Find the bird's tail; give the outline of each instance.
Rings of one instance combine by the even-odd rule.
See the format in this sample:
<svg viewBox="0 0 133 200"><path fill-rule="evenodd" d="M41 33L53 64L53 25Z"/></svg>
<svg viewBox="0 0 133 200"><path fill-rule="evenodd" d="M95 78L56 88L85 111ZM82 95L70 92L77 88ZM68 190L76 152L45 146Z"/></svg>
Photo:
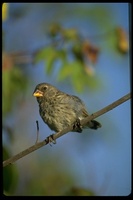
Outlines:
<svg viewBox="0 0 133 200"><path fill-rule="evenodd" d="M99 122L95 120L91 120L87 125L89 128L97 130L95 129L97 129L101 127L102 126Z"/></svg>

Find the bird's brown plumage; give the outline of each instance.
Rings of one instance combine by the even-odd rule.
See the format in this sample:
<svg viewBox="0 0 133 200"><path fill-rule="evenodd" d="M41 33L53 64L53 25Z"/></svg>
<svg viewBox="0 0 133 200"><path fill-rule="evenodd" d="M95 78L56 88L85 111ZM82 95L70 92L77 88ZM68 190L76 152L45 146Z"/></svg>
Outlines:
<svg viewBox="0 0 133 200"><path fill-rule="evenodd" d="M56 131L56 132L60 131L69 126L75 123L75 121L84 119L85 117L89 116L89 113L88 113L82 100L76 96L67 94L59 90L55 87L50 84L46 83L42 83L37 85L32 95L36 97L39 104L39 111L40 115L44 122L48 125L50 129ZM102 126L101 125L101 124L95 120L92 120L82 128L87 128L96 129Z"/></svg>

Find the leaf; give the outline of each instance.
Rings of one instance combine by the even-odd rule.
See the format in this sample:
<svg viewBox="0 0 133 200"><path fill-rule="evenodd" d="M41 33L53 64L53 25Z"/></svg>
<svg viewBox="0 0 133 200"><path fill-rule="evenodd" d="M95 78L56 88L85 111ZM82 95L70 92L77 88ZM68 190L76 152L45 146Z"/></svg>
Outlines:
<svg viewBox="0 0 133 200"><path fill-rule="evenodd" d="M51 74L53 71L54 66L55 68L55 63L58 59L59 60L63 63L65 62L66 58L66 51L64 50L54 50L52 55L52 53L51 52L51 56L47 57L46 62L46 73Z"/></svg>
<svg viewBox="0 0 133 200"><path fill-rule="evenodd" d="M127 40L127 35L124 29L120 27L117 27L116 29L117 43L117 49L118 49L120 53L125 54L128 52L129 48L128 39Z"/></svg>
<svg viewBox="0 0 133 200"><path fill-rule="evenodd" d="M73 45L72 48L72 52L75 58L76 59L80 61L80 62L84 62L82 50L82 47L81 42L75 42L77 43Z"/></svg>
<svg viewBox="0 0 133 200"><path fill-rule="evenodd" d="M77 30L73 28L68 28L70 29L63 29L61 33L62 33L64 39L65 38L67 40L74 40L78 38L78 34Z"/></svg>
<svg viewBox="0 0 133 200"><path fill-rule="evenodd" d="M61 81L65 79L66 78L70 77L73 73L73 67L74 67L73 63L70 63L64 62L58 74L57 79L59 81Z"/></svg>
<svg viewBox="0 0 133 200"><path fill-rule="evenodd" d="M72 83L73 86L78 93L79 91L79 93L84 91L84 89L89 87L89 89L95 89L99 88L101 84L100 85L101 81L100 81L97 76L88 75L85 70L83 65L82 62L76 61L72 61L74 62L68 62L70 63L65 62L62 66L58 74L58 78L57 79L58 81L62 81L68 78L69 78Z"/></svg>
<svg viewBox="0 0 133 200"><path fill-rule="evenodd" d="M56 23L52 23L49 28L48 34L52 37L54 37L59 34L62 28L60 24Z"/></svg>
<svg viewBox="0 0 133 200"><path fill-rule="evenodd" d="M74 62L73 63L73 76L71 78L72 83L74 87L77 92L82 92L83 91L84 83L83 78L84 80L84 74L85 74L83 69L83 65L82 62L76 61Z"/></svg>
<svg viewBox="0 0 133 200"><path fill-rule="evenodd" d="M2 8L2 21L5 21L8 17L8 10L9 4L7 3L3 3Z"/></svg>
<svg viewBox="0 0 133 200"><path fill-rule="evenodd" d="M99 53L99 48L93 45L89 42L88 41L84 41L82 45L82 49L83 53L88 59L92 64L95 64L97 61Z"/></svg>
<svg viewBox="0 0 133 200"><path fill-rule="evenodd" d="M53 54L53 49L50 45L50 47L44 48L37 52L36 53L34 59L34 63L37 63L45 59L48 59L46 58L50 56L49 55Z"/></svg>
<svg viewBox="0 0 133 200"><path fill-rule="evenodd" d="M36 53L35 57L34 62L37 63L43 60L45 62L46 72L46 73L51 74L53 70L54 66L55 67L54 63L55 65L55 61L59 60L63 62L65 62L66 56L66 51L61 49L57 50L59 49L57 49L53 46L49 46L49 47L43 49L37 53Z"/></svg>

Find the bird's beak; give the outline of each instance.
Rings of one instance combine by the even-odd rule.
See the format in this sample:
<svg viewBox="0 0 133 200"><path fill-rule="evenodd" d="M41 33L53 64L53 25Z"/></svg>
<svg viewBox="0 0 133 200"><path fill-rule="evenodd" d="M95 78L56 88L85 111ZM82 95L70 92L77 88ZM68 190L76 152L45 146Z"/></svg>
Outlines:
<svg viewBox="0 0 133 200"><path fill-rule="evenodd" d="M43 96L43 92L39 91L41 90L36 90L33 94L34 97L42 97Z"/></svg>

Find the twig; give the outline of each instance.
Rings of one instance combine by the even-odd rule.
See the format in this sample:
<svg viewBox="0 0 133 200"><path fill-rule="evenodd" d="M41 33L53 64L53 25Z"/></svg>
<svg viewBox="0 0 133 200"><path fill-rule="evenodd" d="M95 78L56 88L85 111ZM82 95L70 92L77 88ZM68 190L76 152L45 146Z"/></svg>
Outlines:
<svg viewBox="0 0 133 200"><path fill-rule="evenodd" d="M38 121L36 121L37 127L37 136L35 144L37 144L39 136L39 125Z"/></svg>
<svg viewBox="0 0 133 200"><path fill-rule="evenodd" d="M97 117L102 115L107 112L118 106L131 98L131 94L130 93L126 95L109 105L102 109L96 112L90 116L85 118L86 119L81 120L81 125L84 125L91 120L97 118ZM23 157L40 148L43 146L47 145L49 143L50 139L51 136L48 136L44 141L37 143L34 145L25 150L10 158L4 161L3 162L3 167L4 167L8 165L13 163ZM72 125L69 127L64 129L60 132L58 132L52 135L52 138L55 142L56 140L56 139L73 130L73 125Z"/></svg>

